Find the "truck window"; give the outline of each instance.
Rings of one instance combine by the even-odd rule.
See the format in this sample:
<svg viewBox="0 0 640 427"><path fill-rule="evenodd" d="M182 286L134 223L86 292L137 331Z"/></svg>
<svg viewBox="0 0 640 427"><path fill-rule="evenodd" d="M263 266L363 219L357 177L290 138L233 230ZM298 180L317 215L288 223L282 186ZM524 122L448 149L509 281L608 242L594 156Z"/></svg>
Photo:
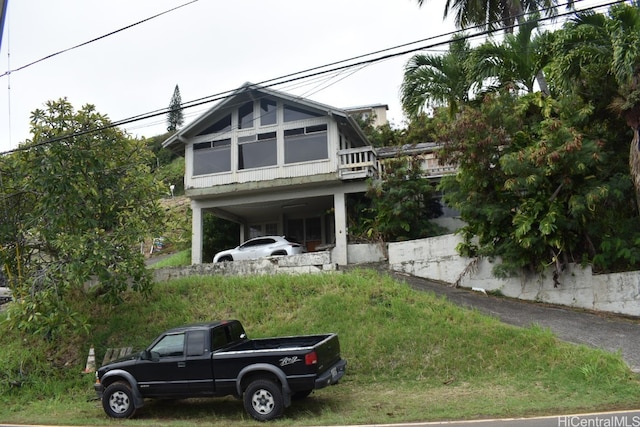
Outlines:
<svg viewBox="0 0 640 427"><path fill-rule="evenodd" d="M169 335L163 337L152 349L151 347L151 352L157 353L161 358L165 357L169 357L184 356L184 342L185 338L184 333L177 334Z"/></svg>
<svg viewBox="0 0 640 427"><path fill-rule="evenodd" d="M205 330L198 330L196 331L190 331L187 336L187 356L198 356L204 354L205 338Z"/></svg>
<svg viewBox="0 0 640 427"><path fill-rule="evenodd" d="M239 322L233 322L226 326L228 337L229 342L237 341L246 338L245 332L242 326Z"/></svg>
<svg viewBox="0 0 640 427"><path fill-rule="evenodd" d="M218 327L212 330L212 351L216 350L223 347L227 344L227 338L223 327Z"/></svg>

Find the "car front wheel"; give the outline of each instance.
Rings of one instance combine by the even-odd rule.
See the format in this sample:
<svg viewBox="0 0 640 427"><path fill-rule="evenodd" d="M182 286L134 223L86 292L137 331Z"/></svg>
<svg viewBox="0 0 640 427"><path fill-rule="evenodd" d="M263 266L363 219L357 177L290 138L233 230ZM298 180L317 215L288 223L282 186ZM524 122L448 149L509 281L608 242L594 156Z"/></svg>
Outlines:
<svg viewBox="0 0 640 427"><path fill-rule="evenodd" d="M268 380L254 380L247 388L244 395L244 407L248 414L258 421L267 421L272 420L281 416L284 408L284 403L281 389L279 385L272 381Z"/></svg>
<svg viewBox="0 0 640 427"><path fill-rule="evenodd" d="M133 394L129 384L122 382L115 382L107 387L102 398L102 405L107 415L113 418L129 418L133 416L136 410L133 398Z"/></svg>

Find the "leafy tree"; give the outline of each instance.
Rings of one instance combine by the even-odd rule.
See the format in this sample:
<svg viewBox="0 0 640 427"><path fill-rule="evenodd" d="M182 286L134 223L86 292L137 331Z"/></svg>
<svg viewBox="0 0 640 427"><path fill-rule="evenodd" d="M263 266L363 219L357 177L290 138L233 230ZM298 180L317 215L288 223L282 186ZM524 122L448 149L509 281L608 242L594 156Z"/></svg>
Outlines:
<svg viewBox="0 0 640 427"><path fill-rule="evenodd" d="M366 195L371 201L370 216L365 215L364 220L367 229L366 234L369 239L387 241L398 241L426 237L441 234L441 229L430 220L442 215L442 209L438 202L434 200L435 190L424 173L421 167L422 160L420 156L403 156L385 161L383 171L380 178L371 182Z"/></svg>
<svg viewBox="0 0 640 427"><path fill-rule="evenodd" d="M429 55L419 54L412 57L405 66L403 81L401 88L401 100L404 111L412 118L424 112L424 108L448 106L450 117L457 112L459 106L469 100L469 95L473 82L470 77L467 58L471 55L471 49L467 41L462 36L457 36L452 39L449 52L443 55Z"/></svg>
<svg viewBox="0 0 640 427"><path fill-rule="evenodd" d="M519 98L514 96L488 96L480 109L466 109L448 129L446 140L451 142L443 152L442 160L459 162L459 174L443 179L442 184L448 204L457 208L468 225L463 228L464 243L459 248L463 254L500 257L502 261L493 272L498 275L506 275L522 270L541 272L548 266L555 265L558 276L568 262L594 262L600 269L605 270L636 264L640 261L638 221L630 220L627 196L631 182L611 166L616 164L615 154L605 141L585 135L578 130L566 105L536 94Z"/></svg>
<svg viewBox="0 0 640 427"><path fill-rule="evenodd" d="M141 292L150 290L151 284L139 246L145 235L154 234L161 223L162 214L157 204L160 188L148 170L152 155L143 142L129 138L91 105L86 105L76 112L66 99L47 102L45 109L36 109L31 116L31 139L24 144L22 150L2 159L2 182L3 218L0 230L0 259L10 280L13 295L20 302L11 306L9 316L14 327L33 332L41 332L49 336L79 322L74 313L68 311L64 298L80 294L84 297L101 296L111 301L119 301L121 293L130 287ZM91 279L97 283L88 294L85 286Z"/></svg>
<svg viewBox="0 0 640 427"><path fill-rule="evenodd" d="M355 116L354 118L373 147L377 147L398 145L402 138L402 130L392 128L388 123L377 127L373 125L376 118L375 115L371 115L366 118L363 118L359 116Z"/></svg>
<svg viewBox="0 0 640 427"><path fill-rule="evenodd" d="M637 208L640 212L640 65L640 9L637 4L620 4L611 7L608 17L591 12L581 13L561 30L556 32L552 38L551 49L555 58L550 70L558 84L558 91L564 93L571 92L582 97L610 129L617 129L620 125L611 118L604 122L607 113L605 108L616 112L630 128L632 137L628 152L629 169L634 183Z"/></svg>
<svg viewBox="0 0 640 427"><path fill-rule="evenodd" d="M203 216L203 227L204 231L203 240L203 262L211 262L215 254L220 251L235 247L239 244L238 237L240 234L240 224L215 216L214 214L205 212Z"/></svg>
<svg viewBox="0 0 640 427"><path fill-rule="evenodd" d="M181 104L182 104L179 87L180 86L176 85L171 99L169 107L169 111L167 114L168 126L167 130L170 132L176 131L184 122L184 117L182 108Z"/></svg>

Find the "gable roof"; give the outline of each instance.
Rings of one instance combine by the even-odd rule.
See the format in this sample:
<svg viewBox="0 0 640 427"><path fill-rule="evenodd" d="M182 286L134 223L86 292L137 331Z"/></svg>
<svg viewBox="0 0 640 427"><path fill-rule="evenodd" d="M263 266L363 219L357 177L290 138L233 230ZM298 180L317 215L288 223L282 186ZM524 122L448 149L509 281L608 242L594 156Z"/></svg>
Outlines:
<svg viewBox="0 0 640 427"><path fill-rule="evenodd" d="M371 145L357 123L347 111L303 98L247 82L242 86L163 142L162 146L180 154L184 153L184 146L187 140L196 135L229 109L238 107L242 102L252 99L259 99L267 97L280 99L286 102L312 110L319 111L331 116L337 121L341 131L348 135L358 146Z"/></svg>

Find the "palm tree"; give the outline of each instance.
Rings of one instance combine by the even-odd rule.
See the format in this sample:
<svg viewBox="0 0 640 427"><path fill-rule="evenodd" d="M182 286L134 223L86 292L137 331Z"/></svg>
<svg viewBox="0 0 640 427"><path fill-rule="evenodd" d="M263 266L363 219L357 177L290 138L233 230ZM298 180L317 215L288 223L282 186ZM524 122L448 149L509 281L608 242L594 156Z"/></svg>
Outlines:
<svg viewBox="0 0 640 427"><path fill-rule="evenodd" d="M465 29L475 25L489 30L493 30L502 27L507 32L512 32L514 24L523 20L524 14L534 12L541 12L545 16L553 16L557 14L557 10L558 0L488 0L480 1L458 0L447 0L445 6L443 19L446 19L451 12L455 11L455 24L458 28ZM573 7L573 0L569 0L566 5L567 9ZM428 0L417 0L418 5L421 7Z"/></svg>
<svg viewBox="0 0 640 427"><path fill-rule="evenodd" d="M611 70L617 81L619 96L615 98L611 105L612 110L618 113L632 130L633 135L630 147L629 164L636 194L636 201L640 214L640 4L633 5L619 4L610 9L611 18L609 28L612 50L612 57Z"/></svg>
<svg viewBox="0 0 640 427"><path fill-rule="evenodd" d="M551 71L563 88L567 88L587 97L592 93L590 88L597 84L597 90L606 92L612 84L618 93L608 107L626 121L633 134L629 149L629 162L630 174L634 184L637 208L640 214L640 22L640 6L636 5L618 4L609 9L609 17L591 12L579 14L559 32L555 36L555 48L557 53ZM611 77L594 83L592 78L605 74Z"/></svg>
<svg viewBox="0 0 640 427"><path fill-rule="evenodd" d="M487 79L494 80L494 85L488 89L503 89L533 93L535 82L544 65L545 56L542 52L542 42L545 35L532 37L532 34L537 27L537 20L533 19L520 24L517 34L506 34L501 44L493 41L488 41L474 50L472 56L472 75L476 77L480 84L485 83ZM544 93L549 93L546 84L541 88Z"/></svg>
<svg viewBox="0 0 640 427"><path fill-rule="evenodd" d="M460 104L469 101L469 92L473 83L469 76L468 68L466 62L471 53L471 48L462 35L451 40L449 52L443 55L432 55L418 54L413 56L407 63L405 67L403 82L400 89L403 108L409 117L415 117L429 107L448 106L450 115L455 115Z"/></svg>

